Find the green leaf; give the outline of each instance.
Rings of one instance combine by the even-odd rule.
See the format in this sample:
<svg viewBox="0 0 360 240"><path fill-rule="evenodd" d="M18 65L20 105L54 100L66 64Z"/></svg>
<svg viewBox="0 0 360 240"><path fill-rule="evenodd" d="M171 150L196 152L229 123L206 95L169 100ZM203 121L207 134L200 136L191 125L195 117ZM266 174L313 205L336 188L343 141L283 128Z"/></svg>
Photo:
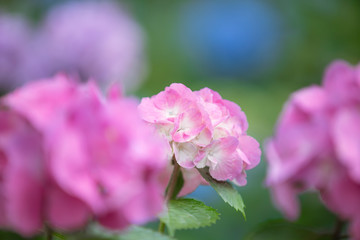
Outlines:
<svg viewBox="0 0 360 240"><path fill-rule="evenodd" d="M134 227L136 226L132 227L126 232L117 239L122 240L168 240L175 240L173 237L167 236L163 234L156 232L150 229L148 229L141 227Z"/></svg>
<svg viewBox="0 0 360 240"><path fill-rule="evenodd" d="M169 198L171 199L175 199L181 190L184 184L184 179L182 173L182 171L179 171L179 175L178 175L175 188L173 193L171 197ZM165 194L166 194L168 190L168 186L165 192Z"/></svg>
<svg viewBox="0 0 360 240"><path fill-rule="evenodd" d="M66 237L66 240L116 240L119 238L114 235L114 234L98 232L92 232L92 230L91 228L89 233L75 233L70 235ZM59 238L55 238L56 240Z"/></svg>
<svg viewBox="0 0 360 240"><path fill-rule="evenodd" d="M13 240L23 240L26 239L16 233L14 232L7 231L1 230L0 233L0 239Z"/></svg>
<svg viewBox="0 0 360 240"><path fill-rule="evenodd" d="M55 240L61 239L59 240L64 240L67 238L65 236L59 233L55 232L52 233L54 234L52 234Z"/></svg>
<svg viewBox="0 0 360 240"><path fill-rule="evenodd" d="M3 239L6 240L42 240L45 238L41 235L38 235L30 238L26 237L24 237L15 232L10 231L6 230L0 230L0 239L3 240Z"/></svg>
<svg viewBox="0 0 360 240"><path fill-rule="evenodd" d="M93 225L89 230L88 233L87 231L88 236L80 238L78 237L73 238L70 240L139 240L175 240L175 238L153 231L153 230L142 227L137 226L133 226L126 230L121 232L117 232L109 231L97 225Z"/></svg>
<svg viewBox="0 0 360 240"><path fill-rule="evenodd" d="M98 236L100 237L94 236L86 237L76 236L78 237L73 237L69 239L72 240L118 240L118 238L117 237L109 238L111 237L104 238L106 237L102 237Z"/></svg>
<svg viewBox="0 0 360 240"><path fill-rule="evenodd" d="M214 209L208 206L201 202L194 199L179 199L175 200L171 200L168 202L167 211L160 216L160 220L164 222L168 228L169 232L173 237L174 231L178 229L196 229L196 228L208 226L216 222L217 219L219 219L219 213Z"/></svg>
<svg viewBox="0 0 360 240"><path fill-rule="evenodd" d="M228 182L224 181L219 181L215 179L210 175L209 170L208 168L201 168L203 169L198 169L198 170L203 178L209 183L220 196L223 200L238 211L240 211L243 215L246 220L245 210L244 212L245 206L243 200L241 196L237 190Z"/></svg>

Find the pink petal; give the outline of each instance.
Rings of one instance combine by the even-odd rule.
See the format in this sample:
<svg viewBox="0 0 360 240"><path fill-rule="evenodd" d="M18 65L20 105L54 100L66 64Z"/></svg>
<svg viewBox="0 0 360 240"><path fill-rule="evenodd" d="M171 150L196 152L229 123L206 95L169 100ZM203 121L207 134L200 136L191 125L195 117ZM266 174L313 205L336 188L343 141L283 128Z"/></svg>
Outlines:
<svg viewBox="0 0 360 240"><path fill-rule="evenodd" d="M216 92L208 88L204 88L197 92L195 92L199 97L200 95L200 103L205 112L209 115L211 122L212 127L215 127L228 117L228 111L225 105L223 104L221 96Z"/></svg>
<svg viewBox="0 0 360 240"><path fill-rule="evenodd" d="M211 176L218 180L222 181L227 180L231 180L235 178L242 170L242 161L239 155L237 154L236 149L239 143L235 137L228 137L219 140L214 143L208 153L208 159L210 163L210 172Z"/></svg>
<svg viewBox="0 0 360 240"><path fill-rule="evenodd" d="M212 155L213 155L217 157L221 157L232 154L236 149L239 145L239 142L237 138L233 137L227 137L216 141L215 140L212 146L211 145L211 149Z"/></svg>
<svg viewBox="0 0 360 240"><path fill-rule="evenodd" d="M13 229L23 235L28 236L36 234L41 230L43 221L42 210L43 203L42 199L44 195L42 183L29 174L29 172L24 169L18 168L12 168L6 175L6 184L4 189L6 198L6 211L8 220Z"/></svg>
<svg viewBox="0 0 360 240"><path fill-rule="evenodd" d="M239 116L228 116L228 118L221 122L214 130L214 139L217 139L228 136L232 136L237 137L246 134L246 131L245 131L243 119L238 117Z"/></svg>
<svg viewBox="0 0 360 240"><path fill-rule="evenodd" d="M110 100L114 100L121 99L123 97L123 93L121 87L120 88L119 84L112 84L108 90L107 93L107 98Z"/></svg>
<svg viewBox="0 0 360 240"><path fill-rule="evenodd" d="M167 91L169 89L175 90L179 95L180 96L183 98L189 99L190 101L194 101L196 99L196 95L190 89L184 85L180 83L172 83L169 88L168 86L165 91Z"/></svg>
<svg viewBox="0 0 360 240"><path fill-rule="evenodd" d="M168 141L168 143L172 141L172 134L171 134L174 130L174 124L156 124L152 126L154 126L157 133L162 137Z"/></svg>
<svg viewBox="0 0 360 240"><path fill-rule="evenodd" d="M317 86L311 86L297 91L292 95L290 99L286 104L283 110L279 119L278 126L279 132L280 130L288 127L291 128L295 125L293 124L297 124L312 123L310 122L318 119L318 118L322 117L325 118L321 121L327 121L325 113L325 111L329 109L329 96L326 91L322 88ZM322 116L319 114L323 114Z"/></svg>
<svg viewBox="0 0 360 240"><path fill-rule="evenodd" d="M78 197L88 204L95 212L99 211L102 206L98 193L97 185L93 176L88 167L89 162L84 143L81 138L76 132L69 129L62 129L61 135L57 135L52 138L57 139L56 146L53 147L51 152L52 156L50 169L57 183L66 191ZM78 184L73 184L75 182Z"/></svg>
<svg viewBox="0 0 360 240"><path fill-rule="evenodd" d="M248 128L248 124L247 119L245 114L237 104L233 102L226 100L222 100L222 103L226 106L229 111L230 115L230 117L233 117L238 120L237 121L239 126L238 126L241 130L242 133L246 133L246 132Z"/></svg>
<svg viewBox="0 0 360 240"><path fill-rule="evenodd" d="M112 230L120 230L124 229L130 225L131 224L126 218L122 212L118 211L114 211L98 217L97 219L100 224L105 227Z"/></svg>
<svg viewBox="0 0 360 240"><path fill-rule="evenodd" d="M204 101L213 103L218 101L222 100L220 94L213 90L206 87L196 92L195 93L199 96L204 99Z"/></svg>
<svg viewBox="0 0 360 240"><path fill-rule="evenodd" d="M54 186L48 190L47 195L47 203L46 208L47 219L52 227L59 229L68 231L78 229L82 227L87 223L91 216L90 210L85 204L85 203L74 197L67 194L58 187Z"/></svg>
<svg viewBox="0 0 360 240"><path fill-rule="evenodd" d="M183 173L184 183L183 187L179 193L179 197L187 195L196 190L196 189L200 184L203 185L208 185L208 183L206 182L195 168L189 169L183 169L185 168L181 169L182 173Z"/></svg>
<svg viewBox="0 0 360 240"><path fill-rule="evenodd" d="M194 161L196 158L198 154L199 150L197 146L192 143L188 142L186 143L174 143L173 146L174 151L176 160L180 166L184 167L185 168L193 168L195 165Z"/></svg>
<svg viewBox="0 0 360 240"><path fill-rule="evenodd" d="M201 112L198 109L192 108L181 114L180 115L177 122L175 124L174 130L172 134L173 140L173 141L178 142L185 142L189 141L193 139L205 128L205 124L204 124Z"/></svg>
<svg viewBox="0 0 360 240"><path fill-rule="evenodd" d="M315 113L316 111L320 111L326 108L328 103L327 93L326 92L322 87L316 86L312 86L300 90L296 92L292 95L291 101L297 106L307 113Z"/></svg>
<svg viewBox="0 0 360 240"><path fill-rule="evenodd" d="M175 91L175 90L168 88L166 90L156 95L151 98L155 107L166 112L168 117L170 118L174 118L185 109L186 109L187 101L183 101L180 94Z"/></svg>
<svg viewBox="0 0 360 240"><path fill-rule="evenodd" d="M154 106L154 102L149 98L143 98L141 101L141 102L138 107L139 112L142 119L150 123L170 123L172 122L168 120L165 112L161 110Z"/></svg>
<svg viewBox="0 0 360 240"><path fill-rule="evenodd" d="M203 168L207 166L208 166L208 158L206 150L200 149L197 155L194 160L194 162L197 168Z"/></svg>
<svg viewBox="0 0 360 240"><path fill-rule="evenodd" d="M356 218L351 221L350 226L351 239L354 240L359 240L360 238L360 217L357 216Z"/></svg>
<svg viewBox="0 0 360 240"><path fill-rule="evenodd" d="M209 103L202 103L202 105L205 111L209 116L211 123L212 127L216 126L226 119L228 116L226 112L225 113L225 108L220 108L222 107L217 104Z"/></svg>
<svg viewBox="0 0 360 240"><path fill-rule="evenodd" d="M352 78L353 74L353 67L350 65L345 61L341 60L339 60L332 62L327 68L325 74L323 82L324 86L331 91L335 91L340 90L339 87L341 88L344 86L345 82L347 82Z"/></svg>
<svg viewBox="0 0 360 240"><path fill-rule="evenodd" d="M208 129L210 128L205 128L191 141L195 144L202 147L205 147L211 143L212 138L212 134L211 130Z"/></svg>
<svg viewBox="0 0 360 240"><path fill-rule="evenodd" d="M353 179L359 183L360 183L360 125L360 111L356 108L344 109L337 114L334 121L333 133L336 151L339 157L341 162L347 166Z"/></svg>
<svg viewBox="0 0 360 240"><path fill-rule="evenodd" d="M357 72L355 73L356 75L357 80L357 84L360 88L360 65L359 63L356 67L355 71Z"/></svg>
<svg viewBox="0 0 360 240"><path fill-rule="evenodd" d="M266 183L269 185L281 181L281 177L283 172L282 167L282 160L279 155L274 142L272 139L268 139L265 143L265 147L266 155L269 165L267 169L267 174Z"/></svg>
<svg viewBox="0 0 360 240"><path fill-rule="evenodd" d="M53 79L42 80L34 82L18 89L4 98L4 102L13 109L21 113L26 117L30 119L37 128L42 129L49 124L49 121L58 113L59 109L70 103L72 98L76 92L76 85L64 75L58 75Z"/></svg>
<svg viewBox="0 0 360 240"><path fill-rule="evenodd" d="M232 136L231 132L232 128L232 126L228 127L228 126L223 124L222 122L221 124L216 127L213 132L213 139L216 140L227 137Z"/></svg>
<svg viewBox="0 0 360 240"><path fill-rule="evenodd" d="M289 220L294 220L298 218L299 212L299 205L298 201L296 197L297 193L289 184L283 183L272 186L272 195L274 203L285 215Z"/></svg>
<svg viewBox="0 0 360 240"><path fill-rule="evenodd" d="M357 82L355 69L346 62L344 61L334 61L327 69L324 77L323 84L326 90L332 95L333 103L336 104L340 104L354 100L360 100L359 91L359 86Z"/></svg>
<svg viewBox="0 0 360 240"><path fill-rule="evenodd" d="M42 212L43 196L43 192L44 160L42 148L42 139L40 135L26 120L15 113L3 109L0 113L0 150L1 166L0 179L2 183L1 209L6 216L3 220L8 222L9 226L23 235L29 236L35 234L41 229L43 220Z"/></svg>
<svg viewBox="0 0 360 240"><path fill-rule="evenodd" d="M251 136L243 135L238 138L239 143L239 147L243 153L244 153L249 161L249 163L247 163L246 170L251 169L258 165L260 161L261 157L261 152L259 143L253 138Z"/></svg>
<svg viewBox="0 0 360 240"><path fill-rule="evenodd" d="M178 119L179 115L183 113L189 109L191 105L195 106L196 100L197 102L196 96L192 91L182 84L178 84L174 83L170 87L166 87L165 90L150 98L143 98L139 108L140 113L143 119L149 122L154 123L174 123Z"/></svg>
<svg viewBox="0 0 360 240"><path fill-rule="evenodd" d="M359 204L360 200L360 185L351 180L347 175L340 172L337 172L332 178L328 188L321 190L321 196L327 207L339 215L344 218L352 218L360 215L360 208Z"/></svg>
<svg viewBox="0 0 360 240"><path fill-rule="evenodd" d="M329 153L330 145L326 126L319 124L295 124L280 129L275 137L267 143L266 152L269 165L267 181L276 182L284 181L295 174L315 158Z"/></svg>
<svg viewBox="0 0 360 240"><path fill-rule="evenodd" d="M165 189L160 188L154 180L150 180L143 189L128 202L125 205L123 212L126 217L131 223L138 224L143 224L150 220L155 219L156 214L158 214L162 209L164 205L163 192L161 192Z"/></svg>
<svg viewBox="0 0 360 240"><path fill-rule="evenodd" d="M235 179L233 182L237 185L240 186L245 186L247 184L247 180L246 178L247 176L245 171L242 171Z"/></svg>

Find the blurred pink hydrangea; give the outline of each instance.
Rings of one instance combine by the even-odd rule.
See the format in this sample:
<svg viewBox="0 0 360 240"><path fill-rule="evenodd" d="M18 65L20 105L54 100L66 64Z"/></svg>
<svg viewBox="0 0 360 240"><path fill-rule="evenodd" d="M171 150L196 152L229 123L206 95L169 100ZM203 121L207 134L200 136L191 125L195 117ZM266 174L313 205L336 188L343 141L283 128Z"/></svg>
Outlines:
<svg viewBox="0 0 360 240"><path fill-rule="evenodd" d="M326 206L342 218L351 221L351 229L354 239L360 239L360 204L360 74L360 65L353 67L342 61L336 61L330 65L326 71L323 82L323 86L311 86L294 93L285 106L278 122L275 134L266 144L266 152L269 165L266 183L271 188L275 203L289 219L296 219L300 213L296 194L306 190L318 190Z"/></svg>
<svg viewBox="0 0 360 240"><path fill-rule="evenodd" d="M194 190L199 184L204 182L194 168L200 168L209 167L210 174L214 178L221 181L229 180L239 185L246 185L246 175L245 171L254 167L259 163L261 153L258 142L253 138L246 134L248 123L245 115L242 111L239 106L232 102L222 99L218 93L210 89L206 88L194 92L182 84L174 83L158 94L149 98L143 98L139 107L140 114L144 120L154 126L157 131L169 142L169 157L175 155L176 161L183 169L185 180L185 186L189 186L188 191L183 190L184 194ZM191 184L187 184L190 180Z"/></svg>
<svg viewBox="0 0 360 240"><path fill-rule="evenodd" d="M54 7L47 15L40 26L39 30L34 38L27 54L27 63L22 72L23 79L32 80L51 76L59 71L65 71L70 74L78 76L80 80L85 81L91 78L95 79L100 85L106 87L115 82L121 82L124 87L128 90L134 90L139 84L142 79L145 72L143 33L140 27L125 10L113 1L71 1Z"/></svg>
<svg viewBox="0 0 360 240"><path fill-rule="evenodd" d="M38 233L44 225L60 230L67 231L78 229L85 226L89 221L95 220L105 227L113 229L122 229L131 224L140 224L152 219L162 210L164 188L158 180L166 164L165 144L163 140L155 136L138 115L136 101L124 98L114 87L107 98L103 97L94 83L90 82L85 85L79 85L62 74L51 79L41 80L20 88L1 99L0 123L0 227L9 228L27 236Z"/></svg>
<svg viewBox="0 0 360 240"><path fill-rule="evenodd" d="M12 15L0 11L0 89L4 90L13 88L21 84L22 82L19 75L19 69L23 67L26 57L26 50L31 37L31 30L26 21L22 18L20 16Z"/></svg>

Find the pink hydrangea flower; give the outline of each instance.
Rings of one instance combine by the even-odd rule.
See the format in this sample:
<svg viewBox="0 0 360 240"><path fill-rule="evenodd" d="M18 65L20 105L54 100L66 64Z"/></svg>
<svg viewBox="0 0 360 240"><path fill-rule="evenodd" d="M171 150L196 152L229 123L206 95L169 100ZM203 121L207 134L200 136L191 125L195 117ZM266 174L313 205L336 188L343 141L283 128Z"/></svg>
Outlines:
<svg viewBox="0 0 360 240"><path fill-rule="evenodd" d="M0 113L1 117L0 145L1 159L1 171L0 194L1 198L0 205L1 212L0 221L1 226L13 229L21 234L28 236L35 234L40 230L45 220L53 227L62 229L71 230L78 228L84 225L91 215L89 209L80 201L75 197L70 195L59 188L57 184L48 177L43 135L33 127L28 120L6 106L2 106Z"/></svg>
<svg viewBox="0 0 360 240"><path fill-rule="evenodd" d="M246 185L246 179L245 171L254 167L259 163L261 154L258 142L246 133L248 126L245 114L238 105L222 98L217 92L207 88L194 92L182 84L174 83L158 94L149 98L143 98L139 107L140 114L145 121L154 126L157 132L165 138L169 143L169 156L175 155L177 163L183 168L183 171L191 170L195 167L200 168L209 167L210 173L215 179L223 181L228 180L233 181L239 185ZM200 176L198 181L194 181L195 187L190 190L194 190L198 184L202 182Z"/></svg>
<svg viewBox="0 0 360 240"><path fill-rule="evenodd" d="M79 85L64 75L59 75L51 79L41 80L20 88L1 99L0 124L0 226L12 229L26 236L30 236L39 232L45 223L55 229L70 231L84 227L88 222L94 219L104 226L113 229L121 229L131 224L140 224L152 219L162 210L164 188L158 180L166 164L166 145L163 140L155 136L150 128L144 124L137 112L137 104L135 100L123 98L116 89L112 88L107 98L102 95L96 86L91 82L85 85Z"/></svg>
<svg viewBox="0 0 360 240"><path fill-rule="evenodd" d="M33 234L41 227L42 223L41 210L42 212L42 199L44 184L44 157L43 150L39 144L42 140L41 134L34 129L27 121L18 114L11 111L5 107L1 105L0 118L0 157L1 161L0 184L0 222L1 226L6 227L10 226L14 229L22 234L27 235ZM22 146L22 151L19 151L19 146Z"/></svg>
<svg viewBox="0 0 360 240"><path fill-rule="evenodd" d="M342 61L336 61L330 65L325 74L322 86L312 86L298 91L293 94L285 106L278 122L274 137L266 141L266 152L269 165L266 183L272 191L275 204L280 208L289 219L296 219L300 213L296 195L306 190L318 190L326 206L341 217L352 221L354 239L360 239L360 235L355 226L359 226L360 210L359 204L360 198L360 99L360 66L353 67Z"/></svg>

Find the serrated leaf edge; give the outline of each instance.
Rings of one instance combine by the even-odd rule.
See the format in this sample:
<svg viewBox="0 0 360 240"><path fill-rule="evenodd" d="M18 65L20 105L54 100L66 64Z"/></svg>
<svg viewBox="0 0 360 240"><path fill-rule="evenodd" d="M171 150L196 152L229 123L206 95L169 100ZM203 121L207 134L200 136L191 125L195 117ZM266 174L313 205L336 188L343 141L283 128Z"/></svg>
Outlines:
<svg viewBox="0 0 360 240"><path fill-rule="evenodd" d="M211 217L209 220L211 221L207 224L195 227L176 228L176 230L187 229L199 229L199 228L211 226L213 224L218 220L220 219L220 213L215 209L209 206L208 206L202 202L198 200L194 199L191 200L195 200L201 203L206 207L215 213L216 213L216 216L212 221ZM191 198L187 198L185 199L189 199ZM185 210L186 211L188 212L189 211ZM191 213L190 214L191 216Z"/></svg>
<svg viewBox="0 0 360 240"><path fill-rule="evenodd" d="M211 186L217 193L225 203L226 203L236 210L236 211L241 212L245 220L246 220L246 216L245 211L246 206L245 205L241 195L234 187L232 184L226 181L219 181L213 178L208 171L203 173L204 169L198 169L197 167L197 169L200 174ZM223 184L227 184L237 192L238 196L242 199L241 200L243 207L241 208L239 208L235 206L230 202L223 197L220 192L219 193L213 185L214 183L212 182ZM205 176L204 178L204 174L211 179L212 179L213 182L210 181L207 180Z"/></svg>
<svg viewBox="0 0 360 240"><path fill-rule="evenodd" d="M166 221L164 221L166 225L169 230L169 232L172 236L175 232L175 230L182 230L197 229L210 226L213 224L215 224L216 221L220 219L220 213L215 209L207 205L201 201L195 199L189 198L178 198L180 199L172 200L170 201L175 201L187 199L193 200L198 202L199 203L204 204L202 205L206 207L210 210L213 211L216 215L213 220L210 218L208 223L202 225L196 226L193 227L193 226L177 228L172 228L171 225L170 227ZM188 212L189 212L189 215L193 215L192 213L186 210L183 211ZM170 217L169 218L170 220Z"/></svg>

